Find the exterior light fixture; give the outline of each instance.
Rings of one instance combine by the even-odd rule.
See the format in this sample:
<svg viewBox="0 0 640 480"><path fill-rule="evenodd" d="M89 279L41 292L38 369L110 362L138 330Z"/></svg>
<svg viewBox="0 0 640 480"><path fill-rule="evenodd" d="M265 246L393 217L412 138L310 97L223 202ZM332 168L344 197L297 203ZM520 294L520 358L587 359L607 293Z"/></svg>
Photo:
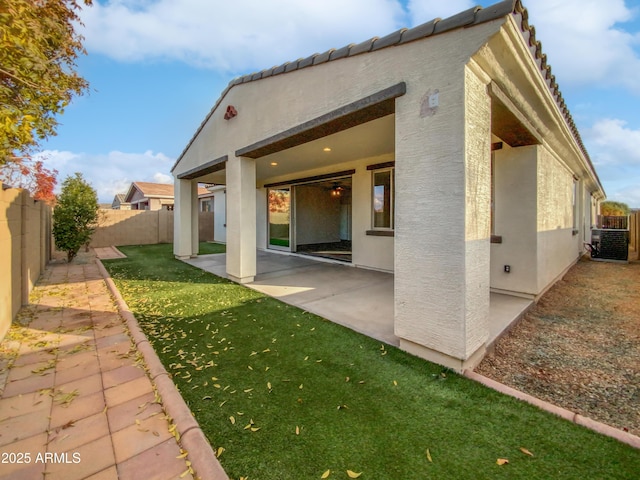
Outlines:
<svg viewBox="0 0 640 480"><path fill-rule="evenodd" d="M279 164L276 162L271 162L270 165L272 166L276 166Z"/></svg>
<svg viewBox="0 0 640 480"><path fill-rule="evenodd" d="M324 147L323 150L325 152L331 152L332 149L329 147Z"/></svg>

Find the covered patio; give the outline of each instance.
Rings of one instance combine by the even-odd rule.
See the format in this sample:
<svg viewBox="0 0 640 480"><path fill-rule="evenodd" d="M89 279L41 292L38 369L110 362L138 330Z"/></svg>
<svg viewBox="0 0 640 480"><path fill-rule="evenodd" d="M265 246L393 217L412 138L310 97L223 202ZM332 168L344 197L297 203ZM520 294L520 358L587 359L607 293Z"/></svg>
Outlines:
<svg viewBox="0 0 640 480"><path fill-rule="evenodd" d="M399 339L394 333L394 274L353 267L342 263L326 261L304 256L257 250L257 274L254 281L246 286L361 333L391 345L399 346ZM533 300L497 293L490 293L489 338L487 345L493 344L533 304ZM226 271L226 254L211 254L185 259L186 263L224 278L228 278Z"/></svg>

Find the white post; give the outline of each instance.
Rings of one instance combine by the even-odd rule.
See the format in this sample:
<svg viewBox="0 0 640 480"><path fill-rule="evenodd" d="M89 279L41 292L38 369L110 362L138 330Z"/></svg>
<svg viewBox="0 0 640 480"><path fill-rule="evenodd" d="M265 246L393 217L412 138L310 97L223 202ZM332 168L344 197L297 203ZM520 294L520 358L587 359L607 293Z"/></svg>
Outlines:
<svg viewBox="0 0 640 480"><path fill-rule="evenodd" d="M255 161L249 158L241 157L230 158L227 164L227 250L226 258L227 264L227 274L231 280L241 283L248 283L253 282L256 272L256 174Z"/></svg>
<svg viewBox="0 0 640 480"><path fill-rule="evenodd" d="M194 255L192 238L193 234L193 216L192 212L193 208L192 193L194 189L194 182L190 180L184 180L176 179L174 187L174 195L175 199L174 206L174 255L180 259L187 259ZM197 234L197 220L196 222L196 236ZM195 188L196 195L197 200L197 188Z"/></svg>

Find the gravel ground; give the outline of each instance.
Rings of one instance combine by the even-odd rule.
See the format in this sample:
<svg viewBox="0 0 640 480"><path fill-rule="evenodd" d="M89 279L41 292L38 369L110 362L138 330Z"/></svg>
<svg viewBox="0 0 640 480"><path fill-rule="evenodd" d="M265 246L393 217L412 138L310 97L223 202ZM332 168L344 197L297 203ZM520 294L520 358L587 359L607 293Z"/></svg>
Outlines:
<svg viewBox="0 0 640 480"><path fill-rule="evenodd" d="M640 261L635 261L628 264L596 262L584 257L551 289L541 299L511 331L497 343L495 350L476 368L476 372L549 402L640 436Z"/></svg>

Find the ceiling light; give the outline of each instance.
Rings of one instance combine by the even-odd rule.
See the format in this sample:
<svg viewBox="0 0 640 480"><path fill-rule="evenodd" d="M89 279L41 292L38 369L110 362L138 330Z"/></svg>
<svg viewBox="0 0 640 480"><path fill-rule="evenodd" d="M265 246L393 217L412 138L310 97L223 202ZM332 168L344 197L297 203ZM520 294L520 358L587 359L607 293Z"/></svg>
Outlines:
<svg viewBox="0 0 640 480"><path fill-rule="evenodd" d="M325 152L331 152L332 149L329 147L324 147L323 150Z"/></svg>

